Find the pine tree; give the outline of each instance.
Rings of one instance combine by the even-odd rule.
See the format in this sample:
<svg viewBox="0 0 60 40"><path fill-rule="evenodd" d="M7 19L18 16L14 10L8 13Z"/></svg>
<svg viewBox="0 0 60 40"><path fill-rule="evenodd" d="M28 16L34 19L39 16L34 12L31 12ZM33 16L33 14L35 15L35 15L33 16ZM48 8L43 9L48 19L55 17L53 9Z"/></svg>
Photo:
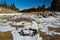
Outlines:
<svg viewBox="0 0 60 40"><path fill-rule="evenodd" d="M51 10L55 12L55 11L59 11L60 9L60 0L53 0L51 4Z"/></svg>
<svg viewBox="0 0 60 40"><path fill-rule="evenodd" d="M4 4L2 3L0 3L0 7L3 7Z"/></svg>
<svg viewBox="0 0 60 40"><path fill-rule="evenodd" d="M44 13L45 9L45 5L43 4L41 8L41 12L42 10Z"/></svg>
<svg viewBox="0 0 60 40"><path fill-rule="evenodd" d="M12 4L11 4L9 8L12 10L17 11L19 11L18 7L17 9L14 3Z"/></svg>
<svg viewBox="0 0 60 40"><path fill-rule="evenodd" d="M6 8L7 8L7 4L4 0L4 4L3 7Z"/></svg>
<svg viewBox="0 0 60 40"><path fill-rule="evenodd" d="M56 3L56 11L60 11L60 0L57 0Z"/></svg>
<svg viewBox="0 0 60 40"><path fill-rule="evenodd" d="M39 12L41 11L41 7L39 5L37 8L38 13Z"/></svg>
<svg viewBox="0 0 60 40"><path fill-rule="evenodd" d="M51 4L51 10L54 11L55 11L55 7L56 5L55 0L53 0Z"/></svg>
<svg viewBox="0 0 60 40"><path fill-rule="evenodd" d="M43 4L42 5L41 9L44 13L45 9L45 1L47 0L44 0Z"/></svg>

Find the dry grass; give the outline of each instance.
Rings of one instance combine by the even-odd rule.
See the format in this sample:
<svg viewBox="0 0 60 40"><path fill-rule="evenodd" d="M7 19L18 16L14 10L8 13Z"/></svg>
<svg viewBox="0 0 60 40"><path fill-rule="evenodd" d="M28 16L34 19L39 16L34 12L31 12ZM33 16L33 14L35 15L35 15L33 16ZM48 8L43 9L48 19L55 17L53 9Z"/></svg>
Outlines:
<svg viewBox="0 0 60 40"><path fill-rule="evenodd" d="M60 40L60 35L52 35L54 36L47 35L48 39L49 40Z"/></svg>
<svg viewBox="0 0 60 40"><path fill-rule="evenodd" d="M0 40L13 40L11 32L0 32Z"/></svg>
<svg viewBox="0 0 60 40"><path fill-rule="evenodd" d="M21 28L25 27L23 26L25 25L10 25L11 27L15 27L16 29Z"/></svg>
<svg viewBox="0 0 60 40"><path fill-rule="evenodd" d="M24 17L16 19L13 21L19 22L23 21L30 22L35 21L33 19L29 18L22 18Z"/></svg>
<svg viewBox="0 0 60 40"><path fill-rule="evenodd" d="M47 35L43 32L39 30L41 29L38 29L38 31L39 37L40 35L43 39L41 40L47 40Z"/></svg>
<svg viewBox="0 0 60 40"><path fill-rule="evenodd" d="M56 28L48 27L49 31L51 31L60 32L60 28Z"/></svg>
<svg viewBox="0 0 60 40"><path fill-rule="evenodd" d="M37 24L40 24L40 22L37 22Z"/></svg>
<svg viewBox="0 0 60 40"><path fill-rule="evenodd" d="M14 11L10 9L7 8L5 9L6 8L2 9L0 13L6 14L13 13L19 13L16 11ZM1 8L3 8L2 6Z"/></svg>
<svg viewBox="0 0 60 40"><path fill-rule="evenodd" d="M56 35L50 36L52 35L47 35L43 32L39 30L41 29L38 29L38 33L42 38L42 40L60 40L60 35Z"/></svg>
<svg viewBox="0 0 60 40"><path fill-rule="evenodd" d="M1 19L8 19L14 17L12 16L5 16L1 17Z"/></svg>

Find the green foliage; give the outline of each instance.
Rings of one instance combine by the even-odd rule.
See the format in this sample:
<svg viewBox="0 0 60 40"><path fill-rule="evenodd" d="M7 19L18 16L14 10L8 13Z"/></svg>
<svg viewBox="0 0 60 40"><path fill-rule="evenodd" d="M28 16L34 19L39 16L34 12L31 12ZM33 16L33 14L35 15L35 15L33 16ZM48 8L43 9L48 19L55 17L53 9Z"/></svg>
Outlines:
<svg viewBox="0 0 60 40"><path fill-rule="evenodd" d="M50 6L46 8L45 4L45 0L44 3L43 2L42 6L38 6L36 9L35 7L23 10L20 12L37 12L44 11L42 12L47 11L51 11L55 12L56 11L60 11L60 0L53 0Z"/></svg>
<svg viewBox="0 0 60 40"><path fill-rule="evenodd" d="M7 8L15 11L19 11L18 7L17 9L14 3L10 5L6 5L8 4L4 1L4 3L0 3L0 7Z"/></svg>
<svg viewBox="0 0 60 40"><path fill-rule="evenodd" d="M7 5L5 1L4 0L4 4L3 7L6 8L7 8Z"/></svg>
<svg viewBox="0 0 60 40"><path fill-rule="evenodd" d="M22 10L21 12L38 12L43 11L44 12L46 10L45 5L40 6L42 7L38 6L36 9L35 7L27 9Z"/></svg>
<svg viewBox="0 0 60 40"><path fill-rule="evenodd" d="M41 12L41 7L39 5L37 8L38 13L40 10Z"/></svg>
<svg viewBox="0 0 60 40"><path fill-rule="evenodd" d="M41 5L43 6L38 6L36 9L35 7L27 9L22 10L21 12L37 12L44 11L42 12L46 11L45 4Z"/></svg>
<svg viewBox="0 0 60 40"><path fill-rule="evenodd" d="M41 8L41 12L42 10L44 13L45 9L45 5L43 4Z"/></svg>
<svg viewBox="0 0 60 40"><path fill-rule="evenodd" d="M51 4L51 10L54 11L60 11L60 0L53 0Z"/></svg>
<svg viewBox="0 0 60 40"><path fill-rule="evenodd" d="M19 12L32 12L36 11L36 8L34 6L33 8L25 9Z"/></svg>

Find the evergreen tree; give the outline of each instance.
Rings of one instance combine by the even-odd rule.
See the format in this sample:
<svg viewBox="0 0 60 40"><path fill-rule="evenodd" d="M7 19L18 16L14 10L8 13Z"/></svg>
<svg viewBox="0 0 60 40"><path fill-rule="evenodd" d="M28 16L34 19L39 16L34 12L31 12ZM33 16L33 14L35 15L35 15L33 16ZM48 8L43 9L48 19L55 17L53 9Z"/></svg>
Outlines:
<svg viewBox="0 0 60 40"><path fill-rule="evenodd" d="M54 11L60 11L60 0L53 0L51 4L51 10Z"/></svg>
<svg viewBox="0 0 60 40"><path fill-rule="evenodd" d="M7 8L15 11L19 11L18 7L17 9L14 3L10 5L6 5L8 4L4 1L4 3L0 3L0 7Z"/></svg>
<svg viewBox="0 0 60 40"><path fill-rule="evenodd" d="M56 3L55 0L53 0L51 4L51 10L54 11L56 10L55 7L56 9L55 5L56 7Z"/></svg>
<svg viewBox="0 0 60 40"><path fill-rule="evenodd" d="M51 9L52 8L48 7L47 6L46 11L51 11Z"/></svg>
<svg viewBox="0 0 60 40"><path fill-rule="evenodd" d="M9 8L12 10L18 11L20 9L16 8L16 7L14 3L12 4L11 4Z"/></svg>
<svg viewBox="0 0 60 40"><path fill-rule="evenodd" d="M44 0L42 5L41 10L42 11L44 12L45 10L45 1L47 0Z"/></svg>
<svg viewBox="0 0 60 40"><path fill-rule="evenodd" d="M39 12L41 11L41 7L39 5L37 8L38 13Z"/></svg>
<svg viewBox="0 0 60 40"><path fill-rule="evenodd" d="M6 8L7 8L7 4L4 0L4 4L3 7Z"/></svg>
<svg viewBox="0 0 60 40"><path fill-rule="evenodd" d="M41 8L41 12L42 10L44 13L45 9L45 5L43 4Z"/></svg>
<svg viewBox="0 0 60 40"><path fill-rule="evenodd" d="M0 3L0 7L3 7L4 4L2 3Z"/></svg>

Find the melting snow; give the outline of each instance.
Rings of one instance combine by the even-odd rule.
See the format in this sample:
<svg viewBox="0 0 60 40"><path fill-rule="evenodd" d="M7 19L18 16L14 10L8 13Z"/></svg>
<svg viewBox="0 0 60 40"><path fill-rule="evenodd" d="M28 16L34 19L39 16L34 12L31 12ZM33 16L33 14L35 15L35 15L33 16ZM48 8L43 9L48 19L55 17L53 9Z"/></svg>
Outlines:
<svg viewBox="0 0 60 40"><path fill-rule="evenodd" d="M42 37L38 37L40 36L38 34L32 37L28 36L22 36L17 32L19 32L23 29L27 29L31 28L39 30L38 29L38 28L43 32L44 32L48 35L56 34L60 35L60 33L52 31L50 31L49 32L48 27L60 28L60 19L58 18L53 17L43 18L38 18L37 16L28 14L24 14L26 15L18 15L12 18L12 19L16 19L22 17L27 18L31 18L35 20L36 21L31 22L33 23L25 22L16 22L8 21L7 20L7 24L3 23L4 24L6 25L1 25L2 23L4 21L6 21L6 20L0 20L0 32L2 32L11 31L11 32L13 36L13 40L42 40ZM26 27L20 28L19 27L16 31L16 28L10 26L9 23L11 23L15 25L22 25L22 23L24 23L24 26ZM23 30L25 31L23 32L28 34L29 32L33 32L28 30ZM37 22L40 22L40 24L37 24Z"/></svg>

